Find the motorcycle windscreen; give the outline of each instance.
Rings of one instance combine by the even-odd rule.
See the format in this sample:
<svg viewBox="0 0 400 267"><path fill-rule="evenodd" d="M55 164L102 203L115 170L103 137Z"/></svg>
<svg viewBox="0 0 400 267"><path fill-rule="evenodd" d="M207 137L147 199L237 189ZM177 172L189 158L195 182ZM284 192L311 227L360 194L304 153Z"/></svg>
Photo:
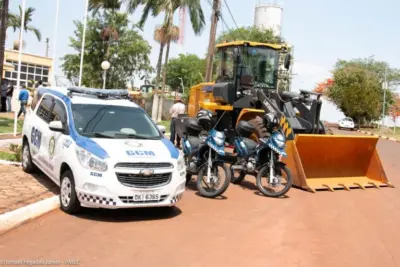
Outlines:
<svg viewBox="0 0 400 267"><path fill-rule="evenodd" d="M294 185L314 192L320 189L327 189L332 191L339 188L348 190L351 188L360 188L390 186L385 173L376 148L378 137L366 136L326 135L302 135L300 134L296 136L295 141L288 141L287 146L287 150L288 158L284 159L293 173Z"/></svg>

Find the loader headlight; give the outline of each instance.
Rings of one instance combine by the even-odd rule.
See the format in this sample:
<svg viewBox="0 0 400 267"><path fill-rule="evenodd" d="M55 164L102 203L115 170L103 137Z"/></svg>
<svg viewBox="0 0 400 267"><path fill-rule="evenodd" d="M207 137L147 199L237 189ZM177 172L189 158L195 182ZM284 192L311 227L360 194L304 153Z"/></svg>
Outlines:
<svg viewBox="0 0 400 267"><path fill-rule="evenodd" d="M278 148L283 148L285 145L286 139L283 134L279 133L275 133L272 135L272 139L275 144Z"/></svg>
<svg viewBox="0 0 400 267"><path fill-rule="evenodd" d="M76 150L77 157L82 166L88 169L103 172L107 171L108 167L106 162L99 158L94 155L88 151L78 146L77 145Z"/></svg>

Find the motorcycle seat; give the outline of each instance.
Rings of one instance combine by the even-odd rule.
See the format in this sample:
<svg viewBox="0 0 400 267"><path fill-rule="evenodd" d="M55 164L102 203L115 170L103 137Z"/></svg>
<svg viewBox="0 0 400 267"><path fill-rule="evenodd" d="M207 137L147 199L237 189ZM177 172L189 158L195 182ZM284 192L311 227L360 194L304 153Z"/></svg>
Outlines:
<svg viewBox="0 0 400 267"><path fill-rule="evenodd" d="M251 139L247 138L243 138L243 141L246 146L248 150L253 150L257 147L258 143Z"/></svg>

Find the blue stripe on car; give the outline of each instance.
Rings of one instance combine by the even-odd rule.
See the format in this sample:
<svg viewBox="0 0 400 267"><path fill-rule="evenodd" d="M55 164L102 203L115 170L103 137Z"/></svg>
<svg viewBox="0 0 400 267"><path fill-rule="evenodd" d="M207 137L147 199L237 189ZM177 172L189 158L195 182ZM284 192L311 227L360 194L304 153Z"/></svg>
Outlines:
<svg viewBox="0 0 400 267"><path fill-rule="evenodd" d="M177 148L173 145L171 141L166 138L163 138L162 140L163 144L167 147L170 153L172 158L177 159L178 159L179 155L179 152Z"/></svg>
<svg viewBox="0 0 400 267"><path fill-rule="evenodd" d="M69 133L71 137L77 145L88 151L101 159L105 159L109 157L108 153L99 145L94 141L90 138L83 136L79 135L79 134L76 130L73 119L71 105L71 101L69 97L55 90L42 88L38 91L43 94L47 93L56 96L62 100L65 104L67 108L67 112L69 123L68 125L69 129Z"/></svg>

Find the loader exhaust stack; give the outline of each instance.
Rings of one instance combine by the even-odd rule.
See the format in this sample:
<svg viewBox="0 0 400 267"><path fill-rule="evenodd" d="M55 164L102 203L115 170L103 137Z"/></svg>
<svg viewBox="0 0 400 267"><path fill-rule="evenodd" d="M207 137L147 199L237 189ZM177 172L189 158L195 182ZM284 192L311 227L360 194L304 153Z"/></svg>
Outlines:
<svg viewBox="0 0 400 267"><path fill-rule="evenodd" d="M327 135L297 134L294 141L287 141L287 154L290 156L284 160L292 170L294 177L293 185L314 192L321 189L333 191L336 189L342 189L349 190L353 188L359 188L363 189L372 187L377 188L388 186L393 187L387 178L378 154L376 147L379 138L370 136Z"/></svg>

